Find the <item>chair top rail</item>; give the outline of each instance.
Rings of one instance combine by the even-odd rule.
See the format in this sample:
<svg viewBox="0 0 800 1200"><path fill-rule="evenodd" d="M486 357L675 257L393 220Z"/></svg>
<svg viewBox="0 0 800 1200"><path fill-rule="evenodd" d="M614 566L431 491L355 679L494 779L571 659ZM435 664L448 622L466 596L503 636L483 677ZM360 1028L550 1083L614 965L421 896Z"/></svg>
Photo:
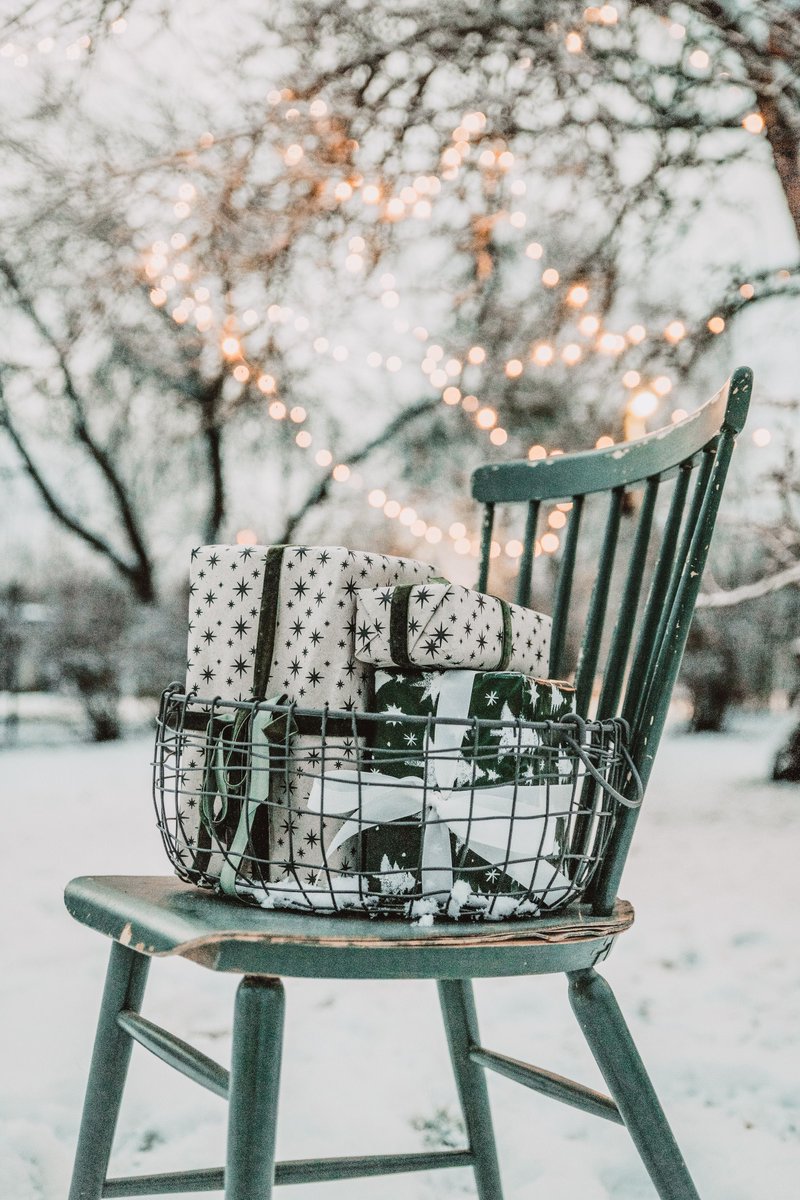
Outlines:
<svg viewBox="0 0 800 1200"><path fill-rule="evenodd" d="M473 498L484 503L522 502L536 500L554 500L624 487L673 470L706 448L724 428L738 434L744 425L753 375L749 368L738 368L718 392L696 412L671 426L657 430L640 439L607 448L554 456L533 461L522 460L477 468L472 477Z"/></svg>

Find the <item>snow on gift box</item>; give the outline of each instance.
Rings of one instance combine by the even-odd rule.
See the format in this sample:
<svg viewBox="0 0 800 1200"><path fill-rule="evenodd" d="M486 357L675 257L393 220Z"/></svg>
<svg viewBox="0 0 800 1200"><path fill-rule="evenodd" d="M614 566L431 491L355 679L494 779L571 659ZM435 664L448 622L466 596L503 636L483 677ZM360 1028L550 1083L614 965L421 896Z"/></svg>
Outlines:
<svg viewBox="0 0 800 1200"><path fill-rule="evenodd" d="M378 667L404 667L490 669L519 671L527 675L541 676L547 668L552 621L550 617L498 598L445 582L434 581L422 584L358 589L356 653L359 659Z"/></svg>
<svg viewBox="0 0 800 1200"><path fill-rule="evenodd" d="M585 722L572 714L570 694L564 687L510 673L444 672L389 679L395 695L379 694L382 711L367 713L308 710L292 705L188 697L178 684L164 694L158 725L154 795L166 848L179 873L187 878L181 770L187 739L205 737L204 754L213 780L199 797L212 852L218 855L213 882L220 890L263 905L332 911L351 908L432 919L434 913L495 918L561 907L582 895L602 857L618 802L628 803L617 790L632 769L625 748L626 729L622 721ZM308 852L284 883L274 882L271 848L271 795L299 773L307 795ZM418 684L407 714L395 701L399 689ZM298 737L306 740L308 765L298 768L292 745ZM345 850L359 869L341 870L339 855ZM534 722L513 716L515 708L548 718ZM477 711L497 712L497 719L475 715ZM192 730L200 714L205 732ZM340 749L349 740L349 756Z"/></svg>
<svg viewBox="0 0 800 1200"><path fill-rule="evenodd" d="M350 550L344 547L212 545L192 550L186 693L242 701L266 698L317 707L357 710L369 707L371 671L355 658L355 610L357 589L362 586L408 584L423 581L436 574L431 566L414 560ZM235 831L246 754L241 745L264 733L250 728L241 712L217 710L210 724L208 704L187 708L183 724L179 776L178 873L202 885L215 886L220 878ZM294 880L298 869L311 873L323 865L315 843L321 830L304 810L318 740L296 731L291 742L291 760L272 781L268 814L262 813L253 835L261 857L271 860L270 878ZM346 869L351 863L346 849L326 863L329 869ZM353 752L347 733L337 745L343 757ZM329 839L335 835L337 822L329 822L323 832ZM327 744L331 755L337 744L333 734Z"/></svg>

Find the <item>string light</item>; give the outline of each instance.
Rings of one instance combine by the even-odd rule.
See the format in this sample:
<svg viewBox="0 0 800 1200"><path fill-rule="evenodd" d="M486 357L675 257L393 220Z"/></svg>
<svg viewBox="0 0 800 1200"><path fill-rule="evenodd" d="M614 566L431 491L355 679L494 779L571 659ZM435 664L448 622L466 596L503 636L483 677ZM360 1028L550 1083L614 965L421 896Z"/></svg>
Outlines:
<svg viewBox="0 0 800 1200"><path fill-rule="evenodd" d="M462 373L462 359L454 357L445 360L444 347L429 344L428 331L417 325L412 335L427 346L420 366L446 406L463 408L496 447L506 444L509 433L498 423L498 413L471 393L464 395L452 381ZM430 216L428 197L439 195L442 185L438 176L419 176L396 195L384 195L381 185L353 173L335 183L336 197L344 202L358 192L366 205L379 205L384 218L393 204L398 216L414 209L423 195ZM167 242L155 242L145 261L145 273L157 282L150 292L152 304L161 308L179 283L189 282L192 270L183 259L169 263L170 247L179 252L189 244L185 233L173 233ZM276 379L247 361L235 318L228 318L219 346L235 380L243 384L251 378L265 395L275 395ZM632 325L625 335L602 329L599 317L585 314L576 322L581 335L596 339L587 350L616 355L647 338L647 331L642 324ZM202 332L212 327L213 315L208 288L200 287L170 310L177 324L192 319ZM453 145L441 157L448 170L460 165L468 154L470 137L484 129L487 119L481 114L466 114L453 133ZM575 341L568 342L559 350L548 342L536 343L529 352L530 361L538 366L548 366L558 356L567 367L580 363L585 350ZM672 384L662 375L633 397L628 408L638 418L651 415ZM274 324L289 325L304 333L311 326L308 318L280 305L270 305L265 316ZM400 355L369 350L361 356L370 367L396 373L405 365ZM359 273L365 266L366 241L359 235L348 239L344 268ZM328 339L320 335L311 341L314 351L343 364L351 354L344 344L331 347ZM190 215L196 196L196 187L187 181L180 185L174 211L182 220ZM394 277L387 272L381 279L381 305L395 311L402 302ZM571 284L564 299L569 308L580 310L590 301L589 286L581 282ZM514 156L507 148L490 151L492 169L507 171L514 165ZM462 351L465 363L477 368L487 362L486 349L478 345ZM664 340L675 344L687 335L684 323L676 318L663 331ZM391 520L405 509L378 489L384 502L373 505ZM508 379L520 378L525 368L522 358L511 357L502 366ZM355 474L340 462L331 473L335 480L355 485ZM540 282L546 287L555 287L562 277L554 266L543 269ZM299 140L286 148L287 162L299 163L306 154ZM254 328L261 320L255 308L248 308L237 319L247 328ZM286 404L275 398L268 407L269 416L280 421L287 416ZM312 451L317 466L328 467L334 461L332 451L323 448ZM300 429L293 440L300 449L309 449L314 442L310 430ZM408 528L415 528L421 538L436 528L415 515ZM536 261L545 256L541 242L530 242L525 249L526 256ZM308 416L303 406L296 406L287 414L295 424L302 425ZM627 388L640 387L640 373L631 370L622 377ZM706 323L712 333L723 332L725 320L715 314ZM512 195L523 196L527 190L523 179L508 184ZM525 214L515 210L505 216L513 226L521 228ZM454 545L468 540L464 529L447 533ZM531 461L547 455L545 447L536 445L527 452ZM739 293L747 300L755 293L751 284L742 284ZM409 322L395 319L396 332L408 332ZM284 114L296 121L300 116L300 110L293 107ZM598 447L614 444L612 438L598 438ZM213 134L203 134L200 143L213 144ZM489 161L481 154L481 164L489 167Z"/></svg>
<svg viewBox="0 0 800 1200"><path fill-rule="evenodd" d="M759 134L764 130L765 124L763 116L757 112L751 112L744 117L742 121L742 125L745 130L752 134Z"/></svg>

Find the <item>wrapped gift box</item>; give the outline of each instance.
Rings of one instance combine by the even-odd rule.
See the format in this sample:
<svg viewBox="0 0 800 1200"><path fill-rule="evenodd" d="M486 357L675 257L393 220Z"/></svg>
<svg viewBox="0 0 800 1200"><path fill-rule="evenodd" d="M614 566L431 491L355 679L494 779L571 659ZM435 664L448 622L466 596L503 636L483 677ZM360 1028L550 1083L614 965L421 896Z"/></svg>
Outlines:
<svg viewBox="0 0 800 1200"><path fill-rule="evenodd" d="M552 619L546 615L445 581L358 589L356 654L359 660L380 667L462 668L520 672L527 675L543 676L547 669Z"/></svg>
<svg viewBox="0 0 800 1200"><path fill-rule="evenodd" d="M331 848L356 841L360 869L370 877L370 887L402 903L408 895L432 897L446 906L455 887L485 897L507 892L530 897L540 908L555 905L569 892L570 882L557 868L575 784L575 760L560 753L558 735L526 728L518 722L558 721L574 711L574 690L565 683L534 679L515 672L480 672L458 670L438 672L376 671L375 710L390 719L375 723L369 755L373 770L329 775L315 783L308 800L313 811L345 818ZM437 718L429 723L410 719L422 717Z"/></svg>
<svg viewBox="0 0 800 1200"><path fill-rule="evenodd" d="M204 546L192 551L190 577L190 611L186 686L188 694L237 700L267 699L309 707L355 711L368 709L371 702L371 670L355 655L357 590L362 586L391 586L422 581L434 575L434 568L419 561L333 547ZM339 822L314 820L305 804L312 783L318 732L297 730L292 739L292 763L278 774L269 797L270 824L268 846L260 846L258 857L271 859L271 878L292 878L295 864L308 877L323 866L344 871L352 866L352 852L345 848L325 859L315 838L333 839ZM213 788L217 779L197 757L197 745L188 745L180 763L185 796L183 829L188 868L192 868L197 847L208 837L208 820L202 821L201 806L187 807L192 794ZM213 879L221 860L213 855L200 873Z"/></svg>

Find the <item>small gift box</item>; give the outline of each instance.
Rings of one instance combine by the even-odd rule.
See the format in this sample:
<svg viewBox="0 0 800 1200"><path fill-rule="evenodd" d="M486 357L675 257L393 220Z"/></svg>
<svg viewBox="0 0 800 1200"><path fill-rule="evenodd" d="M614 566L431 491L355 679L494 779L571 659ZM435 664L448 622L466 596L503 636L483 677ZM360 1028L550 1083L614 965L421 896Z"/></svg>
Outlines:
<svg viewBox="0 0 800 1200"><path fill-rule="evenodd" d="M472 670L518 671L524 674L542 676L547 670L552 619L545 615L500 599L445 582L426 582L385 587L359 589L357 600L356 631L356 654L359 660L380 667L466 668Z"/></svg>
<svg viewBox="0 0 800 1200"><path fill-rule="evenodd" d="M331 846L335 849L356 838L360 868L369 878L371 888L402 903L404 895L423 895L446 905L452 895L495 896L503 891L526 896L540 907L551 907L564 898L572 884L557 868L575 787L575 759L560 754L558 735L528 726L532 722L559 721L574 711L574 690L564 683L533 679L514 672L443 671L439 672L376 671L375 711L389 718L375 723L370 752L371 771L346 771L315 782L308 801L311 810L345 819Z"/></svg>
<svg viewBox="0 0 800 1200"><path fill-rule="evenodd" d="M355 655L357 590L362 586L421 582L435 573L433 567L415 560L332 547L216 545L192 550L190 577L190 614L186 686L188 694L237 700L265 699L312 708L324 707L350 711L367 710L371 702L371 670ZM326 860L319 846L320 837L331 841L339 825L335 820L322 825L305 810L314 772L314 754L320 738L310 731L297 730L291 740L291 761L275 774L269 798L269 844L258 857L269 861L273 879L292 879L299 870L308 878L325 862L328 869L348 870L352 865L352 850L332 850ZM208 763L198 757L198 745L187 746L180 762L186 800L183 830L187 868L196 869L203 880L218 877L219 854L204 843L213 840L208 814L199 803L187 808L192 793L207 792L214 782ZM203 857L198 868L193 861L201 844ZM348 739L345 735L341 749L345 761Z"/></svg>

